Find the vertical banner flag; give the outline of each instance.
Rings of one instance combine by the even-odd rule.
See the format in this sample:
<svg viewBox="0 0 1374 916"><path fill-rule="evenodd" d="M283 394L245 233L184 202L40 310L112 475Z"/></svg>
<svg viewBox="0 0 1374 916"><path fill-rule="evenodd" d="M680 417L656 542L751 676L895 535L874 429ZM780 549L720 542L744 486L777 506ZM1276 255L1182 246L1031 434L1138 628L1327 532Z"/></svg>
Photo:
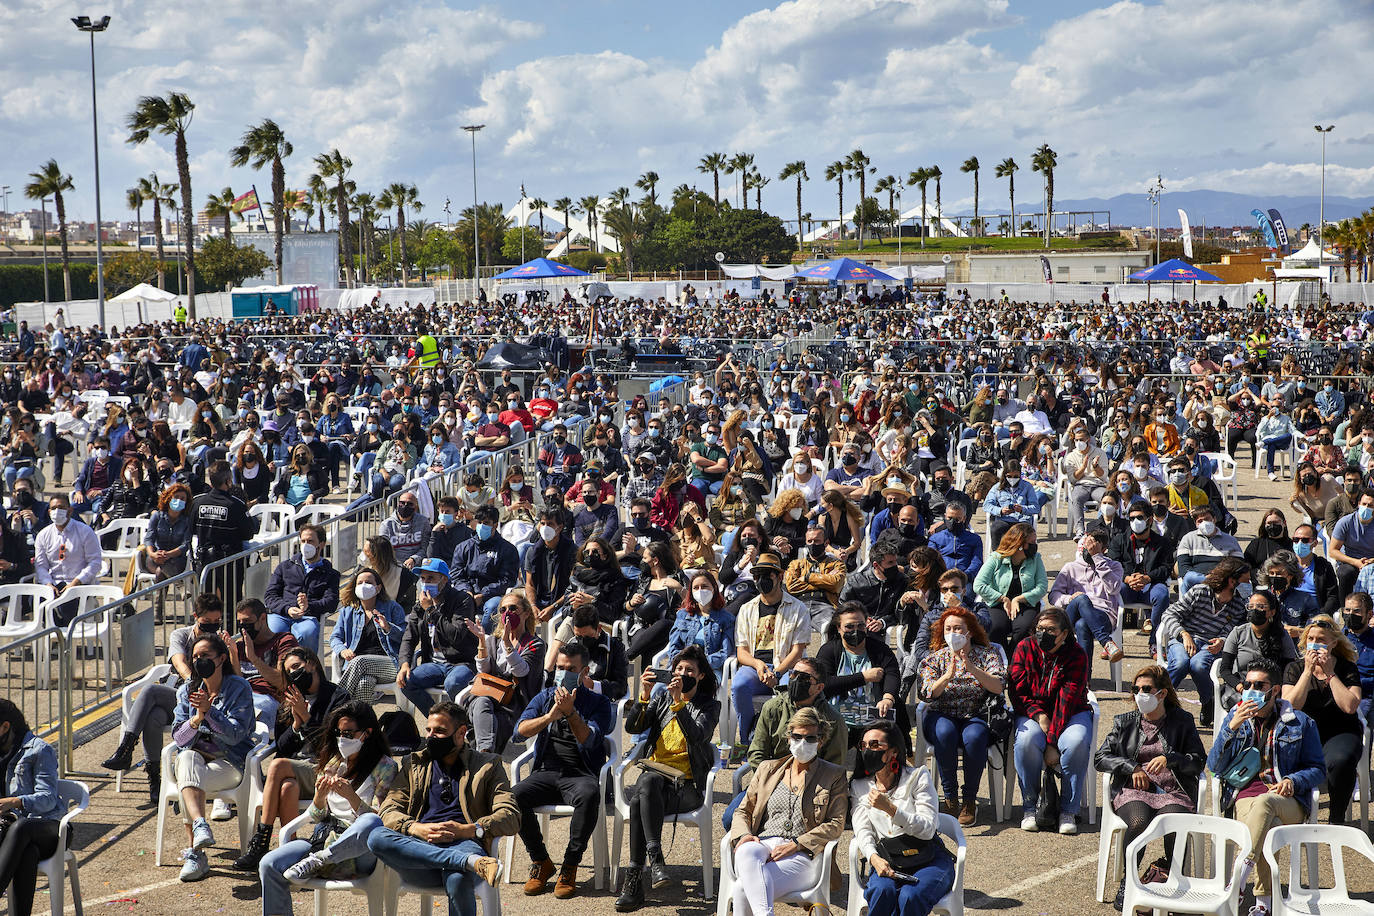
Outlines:
<svg viewBox="0 0 1374 916"><path fill-rule="evenodd" d="M1053 281L1051 266L1049 259L1045 256L1041 255L1040 258L1042 269L1042 273L1044 282L1052 283Z"/></svg>
<svg viewBox="0 0 1374 916"><path fill-rule="evenodd" d="M1190 224L1187 213L1184 209L1178 208L1178 213L1180 221L1182 236L1183 252L1185 257L1190 258L1194 256Z"/></svg>
<svg viewBox="0 0 1374 916"><path fill-rule="evenodd" d="M1272 222L1280 247L1286 251L1289 247L1289 237L1282 217L1280 213L1277 209L1269 209L1268 214Z"/></svg>
<svg viewBox="0 0 1374 916"><path fill-rule="evenodd" d="M1279 243L1276 234L1274 225L1271 219L1264 211L1257 209L1253 209L1250 214L1256 218L1257 224L1263 235L1266 247L1273 249L1278 249Z"/></svg>

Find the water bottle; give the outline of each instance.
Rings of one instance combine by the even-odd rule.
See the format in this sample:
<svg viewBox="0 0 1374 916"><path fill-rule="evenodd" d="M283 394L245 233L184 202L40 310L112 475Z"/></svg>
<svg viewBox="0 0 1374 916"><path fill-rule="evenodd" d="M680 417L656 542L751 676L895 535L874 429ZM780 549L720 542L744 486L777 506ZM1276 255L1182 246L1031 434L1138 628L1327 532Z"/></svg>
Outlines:
<svg viewBox="0 0 1374 916"><path fill-rule="evenodd" d="M721 742L718 746L719 759L721 767L728 767L732 748L728 742Z"/></svg>

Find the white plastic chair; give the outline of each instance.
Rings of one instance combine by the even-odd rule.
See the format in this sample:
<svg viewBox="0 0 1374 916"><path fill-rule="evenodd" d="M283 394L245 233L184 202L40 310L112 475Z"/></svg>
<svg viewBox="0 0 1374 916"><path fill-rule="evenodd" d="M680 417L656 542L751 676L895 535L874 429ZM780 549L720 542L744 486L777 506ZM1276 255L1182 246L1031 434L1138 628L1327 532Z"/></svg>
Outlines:
<svg viewBox="0 0 1374 916"><path fill-rule="evenodd" d="M433 888L416 886L400 881L399 876L393 869L385 868L390 887L386 897L386 916L398 916L400 894L418 894L420 898L420 914L428 916L434 912L434 897L447 899L447 891L441 887ZM505 865L498 864L497 885L492 885L478 879L476 883L475 896L484 916L499 916L502 912L499 887L506 872ZM501 863L501 845L508 850L513 846L513 837L497 837L491 853ZM323 911L317 909L316 916L324 916ZM377 871L382 871L384 867L380 863Z"/></svg>
<svg viewBox="0 0 1374 916"><path fill-rule="evenodd" d="M1243 885L1241 879L1245 856L1251 851L1252 842L1248 827L1231 819L1179 813L1164 813L1156 816L1142 835L1130 843L1125 852L1125 861L1133 863L1150 842L1172 834L1179 835L1180 841L1175 841L1167 879L1160 883L1142 884L1136 869L1127 867L1123 913L1134 913L1137 907L1163 912L1236 916ZM1216 865L1210 877L1189 876L1184 873L1184 859L1187 853L1187 838L1195 833L1211 840ZM1219 864L1228 861L1228 849L1234 850L1235 862L1231 869L1223 870Z"/></svg>
<svg viewBox="0 0 1374 916"><path fill-rule="evenodd" d="M1203 454L1217 465L1212 477L1222 495L1228 510L1234 511L1238 501L1237 467L1234 459L1225 452L1207 452Z"/></svg>
<svg viewBox="0 0 1374 916"><path fill-rule="evenodd" d="M0 585L0 644L24 638L46 629L48 616L47 607L54 599L55 591L52 586L32 583ZM31 607L26 615L24 608L24 599L29 599Z"/></svg>
<svg viewBox="0 0 1374 916"><path fill-rule="evenodd" d="M598 891L605 886L606 873L610 867L604 805L607 787L615 759L616 741L608 735L606 739L608 758L599 771L596 820L592 835L594 886ZM537 806L534 811L539 816L543 833L548 836L548 821L550 816L571 817L575 810L571 805L559 805ZM518 783L526 772L532 768L534 756L534 744L531 740L529 748L511 763L512 785ZM502 863L507 881L513 881L512 867L514 843L507 845ZM620 722L614 722L612 732L618 732Z"/></svg>
<svg viewBox="0 0 1374 916"><path fill-rule="evenodd" d="M249 516L259 519L259 529L254 540L261 543L271 542L292 532L296 511L288 505L261 503L249 508Z"/></svg>
<svg viewBox="0 0 1374 916"><path fill-rule="evenodd" d="M73 902L77 916L83 916L83 899L79 883L77 854L70 848L72 821L89 807L90 799L88 787L82 782L59 778L57 787L63 815L60 821L57 847L52 856L39 862L38 868L48 879L50 898L51 916L62 916L65 910L64 895L64 873L70 876ZM10 913L13 908L11 901Z"/></svg>
<svg viewBox="0 0 1374 916"><path fill-rule="evenodd" d="M320 524L344 514L345 507L338 504L317 504L302 506L296 511L294 516L297 530L307 524Z"/></svg>
<svg viewBox="0 0 1374 916"><path fill-rule="evenodd" d="M933 908L932 913L942 913L948 916L963 916L964 879L967 844L965 836L956 819L949 815L941 813L938 817L937 832L954 840L957 846L955 853L955 873L952 888ZM850 840L848 856L849 882L848 887L847 916L862 916L867 908L863 895L864 887L863 883L870 869L867 862L860 862L858 843Z"/></svg>
<svg viewBox="0 0 1374 916"><path fill-rule="evenodd" d="M1374 844L1363 831L1349 826L1315 825L1276 825L1266 834L1262 852L1274 877L1272 916L1367 916L1371 911L1371 903L1352 900L1347 886L1344 859L1344 848L1353 849L1374 864ZM1314 886L1303 884L1299 848L1307 847L1310 857L1317 846L1329 846L1334 878L1333 887L1321 888L1315 872L1309 870L1309 879ZM1278 860L1279 848L1287 848L1289 853L1288 880L1285 889L1277 879L1281 872Z"/></svg>
<svg viewBox="0 0 1374 916"><path fill-rule="evenodd" d="M247 849L253 825L248 814L249 795L251 780L248 775L252 768L259 765L267 751L270 734L266 726L258 722L255 731L255 744L245 761L245 772L237 786L214 793L207 793L206 802L222 799L237 806L240 843L240 849ZM173 741L164 746L161 761L162 777L157 819L155 855L155 866L161 866L168 807L173 802L180 804L180 788L176 783L176 757L180 749Z"/></svg>
<svg viewBox="0 0 1374 916"><path fill-rule="evenodd" d="M155 684L172 672L172 665L165 663L153 666L139 679L125 687L122 692L122 717L121 721L127 723L132 712L133 706L137 696L144 689ZM123 771L116 771L115 782L115 788L116 794L122 792L122 781Z"/></svg>
<svg viewBox="0 0 1374 916"><path fill-rule="evenodd" d="M1015 781L1007 779L1012 761L1014 742L1014 733L1004 741L990 740L988 751L989 755L985 769L988 780L989 794L996 822L1001 823L1010 815L1012 803L1012 785ZM930 770L932 780L939 786L939 766L934 754L934 749L925 740L925 719L930 711L929 704L923 701L917 705L915 720L918 728L912 729L919 740L913 748L913 754L916 760L925 762ZM996 649L1001 653L1001 646Z"/></svg>
<svg viewBox="0 0 1374 916"><path fill-rule="evenodd" d="M350 879L312 878L291 882L296 886L313 890L314 913L318 916L325 916L328 912L328 894L333 890L366 896L368 916L386 916L388 902L393 898L388 893L389 880L388 869L379 861L372 873ZM281 846L295 839L298 831L311 826L309 815L302 814L282 828L279 842Z"/></svg>
<svg viewBox="0 0 1374 916"><path fill-rule="evenodd" d="M104 656L104 665L107 688L113 688L114 645L114 610L107 610L104 614L74 625L70 629L70 636L66 650L70 651L80 644L94 643L100 645ZM77 606L72 616L74 618L98 608L120 601L125 597L120 586L80 585L67 588L61 596L61 602L74 601ZM53 604L49 604L48 613L51 617Z"/></svg>
<svg viewBox="0 0 1374 916"><path fill-rule="evenodd" d="M612 814L612 831L610 865L610 887L616 887L624 832L630 816L629 805L625 790L625 771L631 762L627 761L619 764L613 771L614 803ZM706 779L705 799L702 805L693 811L676 814L665 814L664 823L695 824L698 830L701 850L709 850L713 843L713 788L716 777L721 769L718 755L712 754L715 762ZM702 869L703 895L708 901L712 897L714 886L714 865L703 856Z"/></svg>
<svg viewBox="0 0 1374 916"><path fill-rule="evenodd" d="M1111 803L1111 773L1101 773L1100 821L1096 899L1100 902L1107 903L1111 902L1109 894L1112 887L1122 880L1125 870L1125 838L1126 824L1116 815ZM1207 806L1208 784L1207 780L1199 780L1198 811L1205 810ZM1192 861L1196 863L1203 861L1204 849L1198 836L1193 835Z"/></svg>
<svg viewBox="0 0 1374 916"><path fill-rule="evenodd" d="M774 903L795 903L828 905L830 898L830 875L838 844L837 839L828 842L819 859L816 881L804 890L775 899ZM717 901L716 916L729 916L736 876L733 861L733 851L728 834L722 838L720 845L721 880Z"/></svg>
<svg viewBox="0 0 1374 916"><path fill-rule="evenodd" d="M717 698L721 703L721 711L718 727L719 743L732 748L736 740L737 720L733 707L730 686L734 675L738 668L738 658L732 655L726 658L723 666Z"/></svg>
<svg viewBox="0 0 1374 916"><path fill-rule="evenodd" d="M108 575L119 581L119 562L132 563L138 551L150 523L148 517L115 519L95 533L103 539L105 535L114 535L116 539L115 547L103 549L102 575Z"/></svg>

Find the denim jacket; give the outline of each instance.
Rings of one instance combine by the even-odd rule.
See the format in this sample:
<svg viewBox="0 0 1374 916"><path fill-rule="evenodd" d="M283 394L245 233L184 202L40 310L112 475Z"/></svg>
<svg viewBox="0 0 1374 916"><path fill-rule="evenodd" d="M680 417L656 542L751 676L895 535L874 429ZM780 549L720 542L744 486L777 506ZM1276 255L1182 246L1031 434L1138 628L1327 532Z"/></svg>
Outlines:
<svg viewBox="0 0 1374 916"><path fill-rule="evenodd" d="M362 607L355 605L339 609L339 615L330 639L330 652L338 653L345 649L355 651L364 628L365 616ZM387 600L378 602L376 607L384 616L389 626L388 631L379 634L382 647L387 656L399 664L398 654L406 623L405 612L397 602Z"/></svg>
<svg viewBox="0 0 1374 916"><path fill-rule="evenodd" d="M685 610L679 610L671 628L668 647L673 654L692 644L700 645L706 653L711 667L717 674L722 670L726 659L735 655L735 619L723 610L714 610L707 617Z"/></svg>
<svg viewBox="0 0 1374 916"><path fill-rule="evenodd" d="M1280 698L1276 702L1277 721L1271 736L1269 752L1272 759L1276 782L1286 778L1293 780L1295 799L1307 813L1312 803L1311 792L1326 780L1326 766L1322 744L1316 724L1306 714L1294 709L1289 702ZM1208 770L1216 775L1228 767L1237 754L1256 743L1256 731L1253 719L1248 719L1233 731L1230 724L1235 713L1235 707L1226 714L1217 732L1207 763ZM1238 791L1223 780L1221 784L1222 810L1230 810Z"/></svg>
<svg viewBox="0 0 1374 916"><path fill-rule="evenodd" d="M63 814L58 792L58 772L56 752L47 742L30 731L23 736L19 752L12 757L4 773L4 796L18 798L22 813L30 818L57 819Z"/></svg>
<svg viewBox="0 0 1374 916"><path fill-rule="evenodd" d="M1033 524L1038 513L1039 501L1034 487L1023 477L1015 487L1008 488L999 483L990 490L984 500L984 509L989 517L1012 523L1023 522ZM1022 511L1002 515L1001 508L1020 504Z"/></svg>
<svg viewBox="0 0 1374 916"><path fill-rule="evenodd" d="M230 674L222 680L220 692L212 702L201 729L190 728L189 719L196 713L189 701L190 682L183 683L178 689L172 736L174 742L180 749L195 749L210 759L226 759L241 771L254 743L255 717L252 688L247 680Z"/></svg>
<svg viewBox="0 0 1374 916"><path fill-rule="evenodd" d="M589 734L579 748L583 763L588 774L596 776L607 759L605 739L615 725L615 708L607 697L580 686L574 694L574 709L587 725ZM520 717L519 722L543 716L553 707L556 688L548 687L539 692L529 703ZM534 769L539 769L551 752L549 733L546 728L534 737Z"/></svg>

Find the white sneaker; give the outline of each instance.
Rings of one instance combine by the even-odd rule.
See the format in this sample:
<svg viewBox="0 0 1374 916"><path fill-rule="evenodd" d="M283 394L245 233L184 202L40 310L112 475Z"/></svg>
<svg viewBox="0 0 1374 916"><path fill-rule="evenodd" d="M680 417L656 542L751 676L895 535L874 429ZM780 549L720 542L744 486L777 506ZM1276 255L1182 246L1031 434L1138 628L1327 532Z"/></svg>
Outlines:
<svg viewBox="0 0 1374 916"><path fill-rule="evenodd" d="M1059 825L1058 832L1062 835L1076 835L1078 832L1076 821L1076 816L1061 814L1059 820Z"/></svg>
<svg viewBox="0 0 1374 916"><path fill-rule="evenodd" d="M196 849L188 849L183 852L182 858L184 863L178 879L183 882L193 882L203 880L208 876L210 868L206 854Z"/></svg>
<svg viewBox="0 0 1374 916"><path fill-rule="evenodd" d="M1028 832L1038 832L1039 830L1034 813L1024 815L1020 825L1022 830Z"/></svg>
<svg viewBox="0 0 1374 916"><path fill-rule="evenodd" d="M1271 470L1268 474L1268 479L1271 481L1278 481L1278 474Z"/></svg>
<svg viewBox="0 0 1374 916"><path fill-rule="evenodd" d="M213 803L210 816L210 820L217 821L225 821L230 820L233 816L233 811L229 803L223 799L217 798Z"/></svg>

